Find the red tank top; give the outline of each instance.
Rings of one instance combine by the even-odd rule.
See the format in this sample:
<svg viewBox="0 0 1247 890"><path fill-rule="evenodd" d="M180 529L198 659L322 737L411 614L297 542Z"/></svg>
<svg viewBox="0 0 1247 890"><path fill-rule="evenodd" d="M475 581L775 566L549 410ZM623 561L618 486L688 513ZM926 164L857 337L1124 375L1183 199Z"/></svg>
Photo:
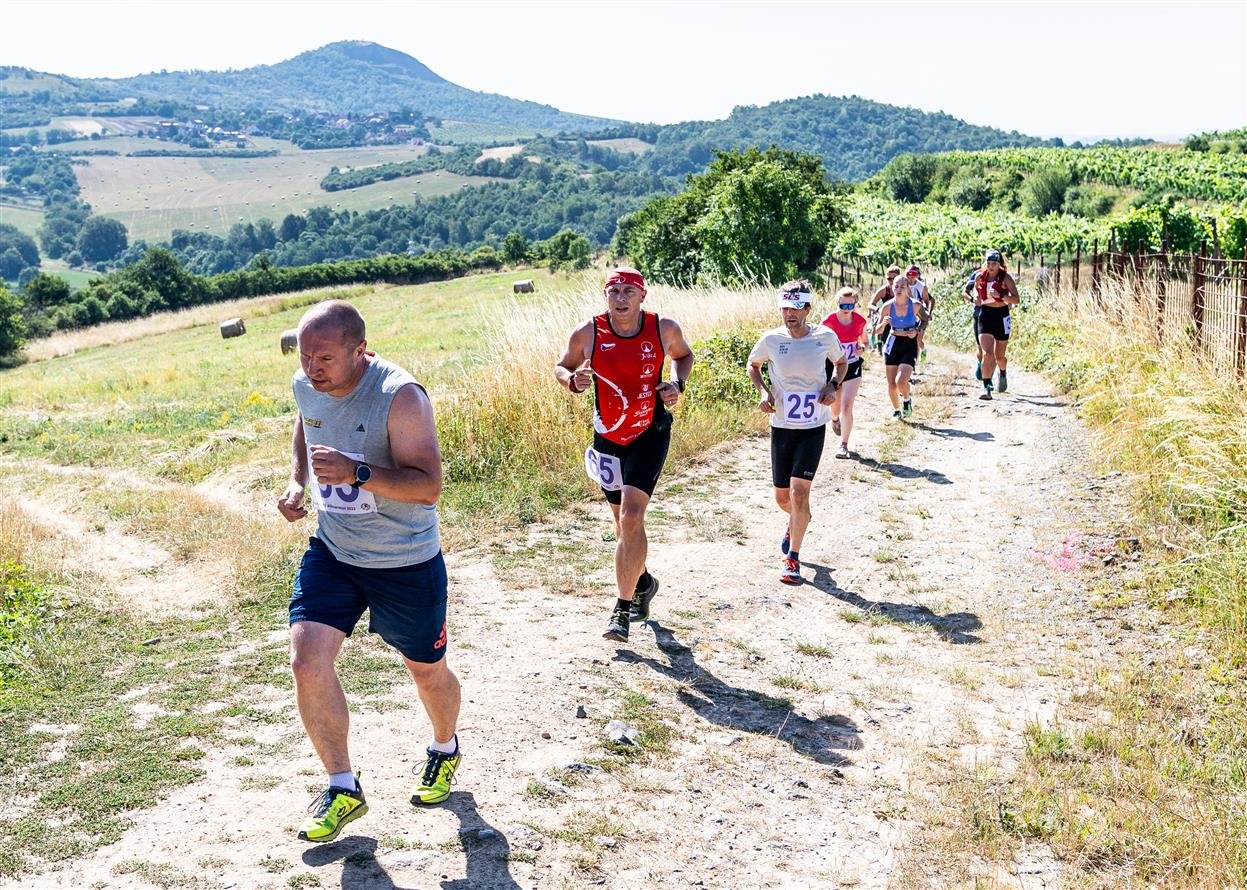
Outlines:
<svg viewBox="0 0 1247 890"><path fill-rule="evenodd" d="M595 404L594 426L598 433L616 444L626 445L646 431L653 422L657 399L655 388L660 381L664 357L656 313L643 312L641 328L635 336L623 337L613 331L607 313L594 318L594 342L590 363L594 372Z"/></svg>
<svg viewBox="0 0 1247 890"><path fill-rule="evenodd" d="M846 359L851 362L859 358L857 346L866 327L867 319L854 311L848 324L841 324L838 319L838 313L832 313L822 323L831 329L837 336L845 353Z"/></svg>

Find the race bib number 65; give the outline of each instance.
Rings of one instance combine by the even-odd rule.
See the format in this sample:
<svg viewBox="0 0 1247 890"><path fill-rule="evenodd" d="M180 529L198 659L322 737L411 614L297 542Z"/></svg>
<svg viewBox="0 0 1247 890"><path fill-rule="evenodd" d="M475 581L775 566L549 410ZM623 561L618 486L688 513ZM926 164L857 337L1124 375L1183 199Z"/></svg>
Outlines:
<svg viewBox="0 0 1247 890"><path fill-rule="evenodd" d="M784 395L784 419L790 424L796 426L812 426L818 422L819 416L817 400L820 395L816 392L789 392Z"/></svg>
<svg viewBox="0 0 1247 890"><path fill-rule="evenodd" d="M622 489L621 470L620 462L617 457L598 452L590 445L585 451L585 469L588 477L606 491L618 491Z"/></svg>
<svg viewBox="0 0 1247 890"><path fill-rule="evenodd" d="M311 492L317 511L344 514L370 514L376 512L376 502L373 493L353 485L337 485L329 486L321 485L312 479ZM342 452L348 457L358 461L364 461L364 456L359 453Z"/></svg>

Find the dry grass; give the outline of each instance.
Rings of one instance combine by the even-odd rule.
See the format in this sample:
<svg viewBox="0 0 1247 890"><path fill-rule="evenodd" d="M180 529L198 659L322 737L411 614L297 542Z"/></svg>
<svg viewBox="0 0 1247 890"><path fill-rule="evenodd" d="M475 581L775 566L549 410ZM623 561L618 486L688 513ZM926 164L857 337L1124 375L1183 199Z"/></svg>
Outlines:
<svg viewBox="0 0 1247 890"><path fill-rule="evenodd" d="M1132 665L1119 674L1097 676L1094 689L1061 712L1059 724L1026 727L1027 753L1017 773L1005 774L986 766L963 782L963 831L975 850L1003 854L1027 838L1045 841L1060 855L1087 868L1091 881L1108 885L1214 888L1247 885L1247 588L1247 412L1243 380L1220 372L1181 334L1157 342L1153 295L1111 286L1096 300L1088 294L1062 294L1028 314L1018 346L1019 355L1070 386L1112 463L1128 475L1134 497L1134 523L1153 566L1142 588L1152 607L1166 610L1179 644L1157 646L1154 666Z"/></svg>

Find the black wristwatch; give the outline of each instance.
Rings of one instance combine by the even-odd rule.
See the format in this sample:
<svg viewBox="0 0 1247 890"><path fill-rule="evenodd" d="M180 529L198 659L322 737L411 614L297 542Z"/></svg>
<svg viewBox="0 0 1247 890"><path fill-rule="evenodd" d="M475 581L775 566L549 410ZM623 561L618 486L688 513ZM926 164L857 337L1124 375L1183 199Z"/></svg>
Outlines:
<svg viewBox="0 0 1247 890"><path fill-rule="evenodd" d="M686 381L681 379L675 378L672 382L677 388L681 394L685 392Z"/></svg>
<svg viewBox="0 0 1247 890"><path fill-rule="evenodd" d="M356 466L353 486L358 487L364 485L372 478L372 468L366 463L361 462Z"/></svg>

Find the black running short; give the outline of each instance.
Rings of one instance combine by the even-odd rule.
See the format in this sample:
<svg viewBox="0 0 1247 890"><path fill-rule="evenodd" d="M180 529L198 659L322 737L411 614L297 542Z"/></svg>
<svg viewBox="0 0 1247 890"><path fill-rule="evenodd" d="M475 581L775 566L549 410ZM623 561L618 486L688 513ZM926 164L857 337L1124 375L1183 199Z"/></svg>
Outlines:
<svg viewBox="0 0 1247 890"><path fill-rule="evenodd" d="M1000 341L1008 341L1011 333L1011 315L1008 307L995 307L981 306L977 321L977 333L989 335Z"/></svg>
<svg viewBox="0 0 1247 890"><path fill-rule="evenodd" d="M885 366L905 365L916 366L918 357L918 344L916 338L889 336L888 341L885 341L884 350Z"/></svg>
<svg viewBox="0 0 1247 890"><path fill-rule="evenodd" d="M843 382L861 377L863 368L863 359L859 357L848 364L848 368ZM828 359L825 364L826 379L829 381L833 379L835 365Z"/></svg>
<svg viewBox="0 0 1247 890"><path fill-rule="evenodd" d="M789 429L771 426L771 452L773 483L775 488L786 489L790 487L792 478L812 480L817 472L824 446L826 425L808 429Z"/></svg>
<svg viewBox="0 0 1247 890"><path fill-rule="evenodd" d="M595 432L593 446L600 454L611 455L619 459L622 485L636 487L651 496L662 471L669 448L671 435L672 415L664 408L660 407L648 429L627 445L619 445ZM622 490L611 491L602 489L607 501L613 504L621 504Z"/></svg>

